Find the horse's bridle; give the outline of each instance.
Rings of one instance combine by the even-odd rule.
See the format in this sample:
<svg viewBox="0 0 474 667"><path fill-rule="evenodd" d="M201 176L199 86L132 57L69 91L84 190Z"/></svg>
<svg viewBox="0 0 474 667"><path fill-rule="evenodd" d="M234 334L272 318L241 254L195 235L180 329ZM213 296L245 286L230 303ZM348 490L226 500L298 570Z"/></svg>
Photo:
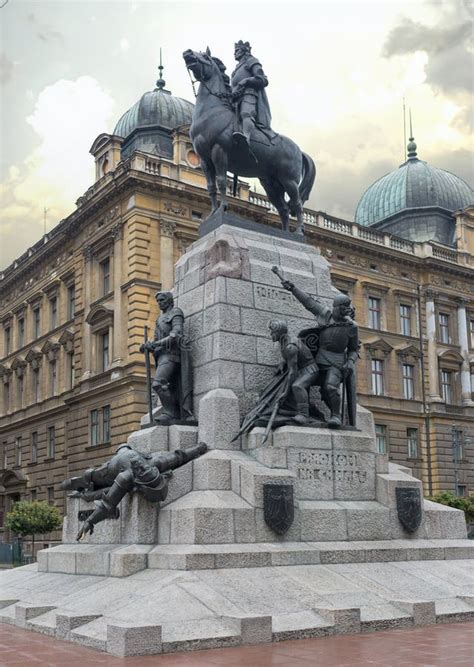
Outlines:
<svg viewBox="0 0 474 667"><path fill-rule="evenodd" d="M220 99L231 101L231 94L226 92L224 93L220 93L212 91L207 85L204 79L200 81L197 79L193 79L192 72L191 74L190 66L187 65L186 68L188 72L191 82L193 90L195 97L197 97L197 95L194 84L199 82L207 90L209 94L214 96ZM197 61L201 69L202 73L202 63Z"/></svg>

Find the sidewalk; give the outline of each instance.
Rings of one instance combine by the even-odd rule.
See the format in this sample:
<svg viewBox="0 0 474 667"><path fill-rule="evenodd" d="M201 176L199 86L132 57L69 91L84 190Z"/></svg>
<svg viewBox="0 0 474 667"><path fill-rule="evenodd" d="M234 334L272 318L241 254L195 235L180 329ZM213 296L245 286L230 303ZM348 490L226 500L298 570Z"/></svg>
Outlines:
<svg viewBox="0 0 474 667"><path fill-rule="evenodd" d="M349 635L254 646L122 659L103 653L4 624L0 624L0 667L14 666L51 667L86 667L90 665L104 665L108 667L165 667L169 666L184 667L255 667L280 666L291 667L317 665L324 667L364 667L371 664L380 667L411 667L417 665L427 667L464 666L474 667L474 623L461 623L430 626L413 629L393 630L360 635Z"/></svg>

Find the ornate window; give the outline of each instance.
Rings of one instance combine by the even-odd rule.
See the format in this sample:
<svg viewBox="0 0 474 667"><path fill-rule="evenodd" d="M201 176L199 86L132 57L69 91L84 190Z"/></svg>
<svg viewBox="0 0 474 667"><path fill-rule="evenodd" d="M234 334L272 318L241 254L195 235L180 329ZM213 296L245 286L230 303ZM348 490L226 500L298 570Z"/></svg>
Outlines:
<svg viewBox="0 0 474 667"><path fill-rule="evenodd" d="M110 405L106 405L99 409L95 409L90 412L90 439L91 445L96 445L110 442L111 436L111 412Z"/></svg>
<svg viewBox="0 0 474 667"><path fill-rule="evenodd" d="M41 309L39 305L33 309L33 338L34 340L38 339L41 335Z"/></svg>
<svg viewBox="0 0 474 667"><path fill-rule="evenodd" d="M100 371L105 371L109 368L110 364L110 359L109 352L110 354L109 341L109 330L99 334L100 348L100 360L99 358L100 366Z"/></svg>
<svg viewBox="0 0 474 667"><path fill-rule="evenodd" d="M387 454L388 449L387 444L387 429L386 425L379 424L375 424L376 445L378 453L383 454Z"/></svg>
<svg viewBox="0 0 474 667"><path fill-rule="evenodd" d="M101 290L101 295L107 295L110 291L111 286L110 263L110 257L106 257L100 264L100 268Z"/></svg>
<svg viewBox="0 0 474 667"><path fill-rule="evenodd" d="M439 329L439 341L442 343L448 344L451 342L450 329L450 316L446 313L440 312L438 317Z"/></svg>
<svg viewBox="0 0 474 667"><path fill-rule="evenodd" d="M408 458L418 458L418 428L407 428L406 432L407 442L407 452Z"/></svg>
<svg viewBox="0 0 474 667"><path fill-rule="evenodd" d="M412 318L412 306L405 304L400 304L399 307L400 327L400 331L403 335L410 336L412 335L411 316Z"/></svg>
<svg viewBox="0 0 474 667"><path fill-rule="evenodd" d="M403 397L409 401L414 398L414 365L403 363L402 368Z"/></svg>
<svg viewBox="0 0 474 667"><path fill-rule="evenodd" d="M90 439L91 445L95 445L99 444L99 412L96 408L90 412Z"/></svg>
<svg viewBox="0 0 474 667"><path fill-rule="evenodd" d="M57 296L53 296L49 301L50 307L50 329L55 329L58 325L58 300Z"/></svg>
<svg viewBox="0 0 474 667"><path fill-rule="evenodd" d="M55 458L56 450L56 437L55 426L50 426L48 429L48 445L47 454L48 458Z"/></svg>
<svg viewBox="0 0 474 667"><path fill-rule="evenodd" d="M38 458L38 432L36 431L31 433L31 461L32 463L36 463Z"/></svg>
<svg viewBox="0 0 474 667"><path fill-rule="evenodd" d="M379 359L371 359L371 386L373 394L383 396L384 394L384 361Z"/></svg>
<svg viewBox="0 0 474 667"><path fill-rule="evenodd" d="M53 396L57 394L58 385L57 384L57 363L56 359L49 360L49 376L50 394Z"/></svg>
<svg viewBox="0 0 474 667"><path fill-rule="evenodd" d="M449 404L453 403L453 372L449 370L443 370L442 368L440 375L440 381L441 395L445 403Z"/></svg>
<svg viewBox="0 0 474 667"><path fill-rule="evenodd" d="M25 342L25 321L24 317L20 317L19 319L18 317L18 347L20 348L24 346Z"/></svg>
<svg viewBox="0 0 474 667"><path fill-rule="evenodd" d="M21 466L22 462L22 449L23 445L22 440L22 436L17 436L15 440L15 465L17 466Z"/></svg>
<svg viewBox="0 0 474 667"><path fill-rule="evenodd" d="M369 327L377 330L381 329L381 299L376 297L369 296L368 299L369 321Z"/></svg>
<svg viewBox="0 0 474 667"><path fill-rule="evenodd" d="M74 318L75 314L75 302L76 298L75 287L75 283L69 285L67 289L67 316L68 320Z"/></svg>
<svg viewBox="0 0 474 667"><path fill-rule="evenodd" d="M4 329L4 356L6 356L10 354L11 350L11 327L7 325Z"/></svg>

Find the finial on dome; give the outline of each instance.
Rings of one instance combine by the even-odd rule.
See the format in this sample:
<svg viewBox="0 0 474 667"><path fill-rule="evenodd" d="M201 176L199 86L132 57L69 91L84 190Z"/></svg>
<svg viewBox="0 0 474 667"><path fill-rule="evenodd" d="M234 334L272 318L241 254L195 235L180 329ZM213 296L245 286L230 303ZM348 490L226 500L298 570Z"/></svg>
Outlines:
<svg viewBox="0 0 474 667"><path fill-rule="evenodd" d="M157 90L163 90L166 84L166 81L162 78L164 68L162 64L162 50L160 46L160 63L158 68L159 72L159 78L156 82Z"/></svg>
<svg viewBox="0 0 474 667"><path fill-rule="evenodd" d="M407 146L407 151L408 159L413 159L417 158L417 145L414 140L413 134L412 123L411 109L409 110L410 126L410 133L409 142Z"/></svg>

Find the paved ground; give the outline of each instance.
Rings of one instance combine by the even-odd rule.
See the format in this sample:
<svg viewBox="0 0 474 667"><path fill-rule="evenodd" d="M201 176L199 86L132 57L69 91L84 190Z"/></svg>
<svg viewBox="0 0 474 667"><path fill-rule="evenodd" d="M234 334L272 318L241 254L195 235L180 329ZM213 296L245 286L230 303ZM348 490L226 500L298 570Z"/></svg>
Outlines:
<svg viewBox="0 0 474 667"><path fill-rule="evenodd" d="M0 666L63 667L85 667L91 665L105 665L109 667L145 667L154 665L158 667L176 666L191 667L234 667L301 666L320 665L324 667L364 667L371 664L380 667L407 667L421 665L425 667L439 667L464 665L474 667L474 623L461 623L400 630L393 630L361 635L337 636L318 639L281 642L276 644L167 655L120 659L83 647L0 623Z"/></svg>

